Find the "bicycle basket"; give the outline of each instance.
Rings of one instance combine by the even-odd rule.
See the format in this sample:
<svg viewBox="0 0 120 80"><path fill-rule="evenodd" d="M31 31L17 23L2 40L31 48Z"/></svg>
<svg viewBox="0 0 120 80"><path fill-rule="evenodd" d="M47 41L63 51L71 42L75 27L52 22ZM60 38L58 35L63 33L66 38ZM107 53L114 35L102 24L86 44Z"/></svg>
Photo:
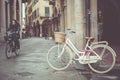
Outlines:
<svg viewBox="0 0 120 80"><path fill-rule="evenodd" d="M54 32L55 42L60 43L64 43L65 41L66 34L63 32Z"/></svg>

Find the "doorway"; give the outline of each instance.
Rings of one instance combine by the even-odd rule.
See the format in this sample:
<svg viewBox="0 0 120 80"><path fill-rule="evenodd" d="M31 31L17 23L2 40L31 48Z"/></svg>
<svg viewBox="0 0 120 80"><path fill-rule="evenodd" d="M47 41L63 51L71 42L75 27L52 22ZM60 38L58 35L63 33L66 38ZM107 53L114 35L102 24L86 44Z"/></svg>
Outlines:
<svg viewBox="0 0 120 80"><path fill-rule="evenodd" d="M120 46L120 35L119 37L120 31L120 0L98 0L98 13L101 9L102 24L104 25L102 25L103 29L101 30L103 30L102 37L101 36L102 40L106 40L107 41L111 44L117 44L118 45L119 44ZM99 23L99 19L98 17L98 21ZM99 13L98 14L99 16Z"/></svg>
<svg viewBox="0 0 120 80"><path fill-rule="evenodd" d="M43 35L41 36L46 37L51 37L52 35L52 21L49 19L45 19L42 24L42 33Z"/></svg>

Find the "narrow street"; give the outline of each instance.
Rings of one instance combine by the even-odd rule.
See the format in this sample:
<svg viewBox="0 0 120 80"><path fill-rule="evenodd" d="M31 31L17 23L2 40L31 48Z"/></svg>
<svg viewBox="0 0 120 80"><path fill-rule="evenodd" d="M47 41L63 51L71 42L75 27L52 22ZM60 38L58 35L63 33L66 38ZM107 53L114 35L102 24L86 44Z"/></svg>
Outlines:
<svg viewBox="0 0 120 80"><path fill-rule="evenodd" d="M5 45L1 46L0 47L0 80L120 80L120 70L114 70L107 74L97 74L90 71L76 69L74 64L72 65L70 65L70 67L64 71L56 71L54 70L50 67L49 66L46 60L46 55L49 48L55 44L53 40L46 40L43 38L29 38L27 39L22 39L21 42L21 48L20 55L17 57L13 57L10 59L6 59L5 55L4 46Z"/></svg>
<svg viewBox="0 0 120 80"><path fill-rule="evenodd" d="M120 80L120 36L119 38L120 30L120 0L0 0L0 55L0 80ZM72 37L70 33L70 39L72 39L77 49L82 49L86 41L85 41L84 37L91 37L95 38L95 41L107 41L111 47L115 50L117 56L116 57L116 63L114 69L108 73L104 74L98 74L91 71L87 66L87 65L84 66L79 64L79 61L75 62L69 66L66 70L62 71L57 71L53 69L48 65L46 56L48 51L55 43L52 39L44 39L48 37L53 37L55 40L54 32L62 32L67 33L67 29L71 29L71 33L75 33ZM13 35L12 31L13 31L18 32L15 36L18 40L20 36L21 38L20 43L21 45L20 52L19 56L15 56L15 54L12 55L12 58L8 59L6 59L5 52L5 48L4 39L7 32L10 31ZM65 39L60 34L61 38L59 39ZM11 36L8 33L7 36ZM108 58L107 61L109 62Z"/></svg>
<svg viewBox="0 0 120 80"><path fill-rule="evenodd" d="M21 48L20 55L18 57L14 57L10 59L6 59L5 57L4 46L0 46L0 52L1 50L0 59L0 80L87 80L85 76L80 75L79 72L72 67L71 67L68 69L64 71L56 71L51 68L47 63L46 59L46 55L49 48L53 45L54 45L54 42L51 40L46 40L43 38L27 38L29 39L25 39L21 40Z"/></svg>

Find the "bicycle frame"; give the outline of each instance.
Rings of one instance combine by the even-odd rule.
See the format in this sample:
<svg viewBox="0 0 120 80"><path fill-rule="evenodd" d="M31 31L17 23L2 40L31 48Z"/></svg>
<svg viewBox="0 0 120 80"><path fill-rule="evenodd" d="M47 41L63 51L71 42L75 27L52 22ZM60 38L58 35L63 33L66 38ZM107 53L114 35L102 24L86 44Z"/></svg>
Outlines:
<svg viewBox="0 0 120 80"><path fill-rule="evenodd" d="M74 60L76 60L79 61L81 64L96 63L97 61L102 59L102 56L105 50L105 48L103 49L103 51L102 51L102 55L100 56L95 51L93 51L93 49L90 47L94 45L97 45L97 44L105 44L107 47L108 43L106 41L101 41L101 42L95 42L93 44L89 46L89 42L90 42L90 40L87 41L85 48L83 50L80 50L80 51L76 48L69 38L67 38L62 50L62 52L59 55L58 57L61 57L62 54L62 55L66 46L68 46L77 55L77 58L75 58L76 56L73 56ZM94 56L90 56L91 51L94 54ZM87 54L86 52L88 52ZM91 59L90 57L92 57ZM59 45L58 45L59 46ZM59 50L58 50L59 51ZM58 53L59 53L59 52ZM93 59L92 59L93 58Z"/></svg>

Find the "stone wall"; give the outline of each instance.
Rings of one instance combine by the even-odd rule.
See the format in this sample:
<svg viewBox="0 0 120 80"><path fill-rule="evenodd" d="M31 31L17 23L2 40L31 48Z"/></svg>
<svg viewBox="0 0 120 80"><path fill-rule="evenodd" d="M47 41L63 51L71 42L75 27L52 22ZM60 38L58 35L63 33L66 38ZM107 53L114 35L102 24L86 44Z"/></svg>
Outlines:
<svg viewBox="0 0 120 80"><path fill-rule="evenodd" d="M9 27L10 21L10 20L14 19L16 19L16 0L12 1L12 0L9 1L15 2L13 4L13 11L15 11L10 14L11 9L10 8L10 2L8 2L8 0L0 0L0 30L1 28L0 35L0 40L1 40L5 39L3 38L6 32L6 28ZM20 17L19 15L20 19L19 23L21 24L21 0L17 0L19 1L19 6L20 12L19 10ZM6 9L7 9L7 10L6 11ZM11 17L12 16L14 17ZM6 17L7 17L7 18L6 19ZM11 18L12 19L10 19L10 18Z"/></svg>

